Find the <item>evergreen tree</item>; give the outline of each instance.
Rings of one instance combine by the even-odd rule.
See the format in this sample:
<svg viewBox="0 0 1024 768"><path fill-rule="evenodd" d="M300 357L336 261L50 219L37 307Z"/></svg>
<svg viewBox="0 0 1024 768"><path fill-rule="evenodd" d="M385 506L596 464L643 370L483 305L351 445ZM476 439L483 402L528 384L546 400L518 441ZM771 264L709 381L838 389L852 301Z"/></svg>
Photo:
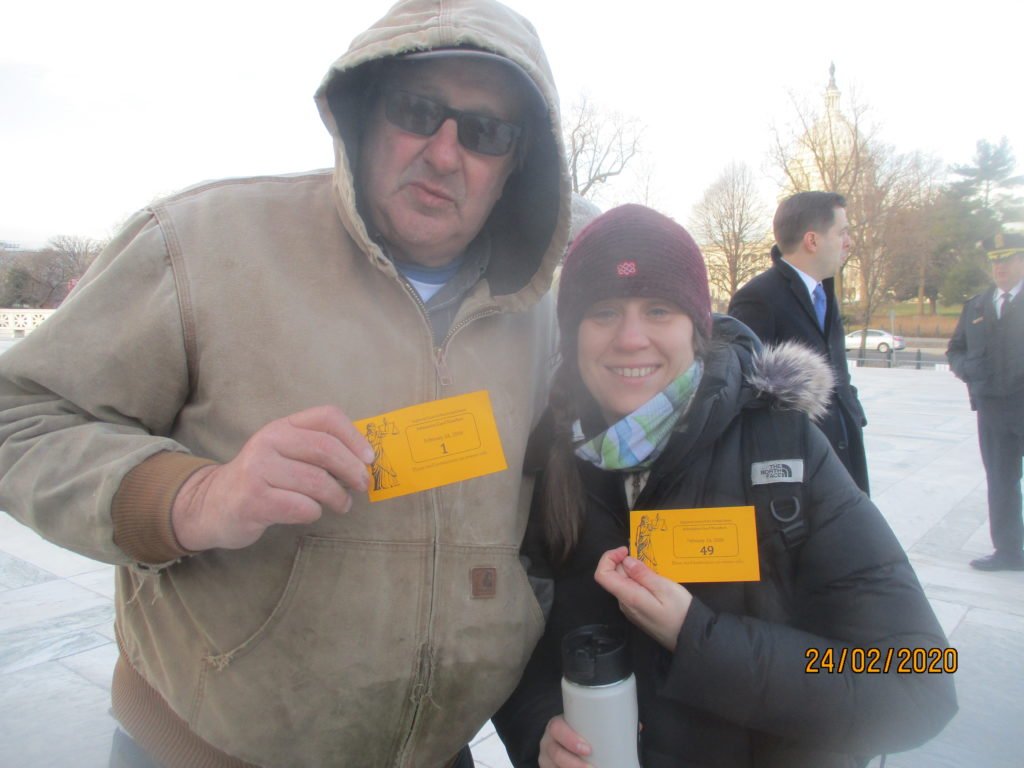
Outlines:
<svg viewBox="0 0 1024 768"><path fill-rule="evenodd" d="M962 178L951 186L953 193L971 204L972 209L985 223L986 236L994 234L1002 229L1003 225L1024 220L1024 200L1016 193L1024 184L1024 175L1013 176L1017 162L1007 139L1003 137L997 146L983 139L977 142L973 165L956 165L951 167L952 173Z"/></svg>
<svg viewBox="0 0 1024 768"><path fill-rule="evenodd" d="M962 303L972 296L982 291L990 285L989 275L981 265L975 260L964 260L953 265L945 275L940 291L940 295L944 304L950 306Z"/></svg>

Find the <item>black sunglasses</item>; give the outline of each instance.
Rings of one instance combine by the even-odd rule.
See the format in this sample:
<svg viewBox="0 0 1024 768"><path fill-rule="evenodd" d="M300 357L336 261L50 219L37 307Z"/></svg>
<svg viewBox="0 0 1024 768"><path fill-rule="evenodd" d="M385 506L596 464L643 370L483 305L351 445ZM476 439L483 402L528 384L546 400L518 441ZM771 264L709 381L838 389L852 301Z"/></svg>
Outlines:
<svg viewBox="0 0 1024 768"><path fill-rule="evenodd" d="M456 120L458 141L467 150L490 156L504 156L512 149L521 132L520 126L497 118L456 110L448 106L425 97L401 90L394 90L385 94L384 115L390 123L407 132L426 137L434 135L447 119L452 118Z"/></svg>

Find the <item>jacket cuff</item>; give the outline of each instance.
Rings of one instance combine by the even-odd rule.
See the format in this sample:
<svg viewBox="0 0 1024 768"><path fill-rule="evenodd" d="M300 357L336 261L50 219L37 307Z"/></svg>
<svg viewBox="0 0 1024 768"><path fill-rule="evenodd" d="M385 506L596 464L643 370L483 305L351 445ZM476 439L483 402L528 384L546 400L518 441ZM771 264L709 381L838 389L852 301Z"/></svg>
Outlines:
<svg viewBox="0 0 1024 768"><path fill-rule="evenodd" d="M174 534L171 517L175 497L186 480L199 469L217 462L178 452L163 452L151 456L126 474L113 498L111 513L113 524L113 538L116 545L136 562L147 564L166 563L194 553L181 546Z"/></svg>

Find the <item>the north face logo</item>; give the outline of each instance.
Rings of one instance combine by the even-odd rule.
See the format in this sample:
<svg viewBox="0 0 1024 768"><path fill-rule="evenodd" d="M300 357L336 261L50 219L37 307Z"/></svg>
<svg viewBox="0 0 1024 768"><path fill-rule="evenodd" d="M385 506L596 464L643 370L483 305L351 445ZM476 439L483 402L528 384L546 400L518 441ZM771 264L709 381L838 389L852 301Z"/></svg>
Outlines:
<svg viewBox="0 0 1024 768"><path fill-rule="evenodd" d="M617 265L616 272L619 277L629 277L637 275L637 263L633 260L626 260L621 262Z"/></svg>
<svg viewBox="0 0 1024 768"><path fill-rule="evenodd" d="M804 466L803 459L781 459L777 460L751 463L751 485L757 485L784 482L803 482L804 476Z"/></svg>

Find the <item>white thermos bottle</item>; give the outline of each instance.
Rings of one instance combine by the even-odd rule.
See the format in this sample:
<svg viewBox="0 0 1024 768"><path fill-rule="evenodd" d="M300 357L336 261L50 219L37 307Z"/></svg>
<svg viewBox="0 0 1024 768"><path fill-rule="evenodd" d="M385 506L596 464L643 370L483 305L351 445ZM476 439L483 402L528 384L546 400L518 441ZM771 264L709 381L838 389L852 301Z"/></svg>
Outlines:
<svg viewBox="0 0 1024 768"><path fill-rule="evenodd" d="M581 627L566 634L562 641L563 677L561 683L564 717L569 726L590 744L592 751L585 761L595 768L639 768L638 747L638 713L635 678L632 672L624 635L608 626L595 624Z"/></svg>

